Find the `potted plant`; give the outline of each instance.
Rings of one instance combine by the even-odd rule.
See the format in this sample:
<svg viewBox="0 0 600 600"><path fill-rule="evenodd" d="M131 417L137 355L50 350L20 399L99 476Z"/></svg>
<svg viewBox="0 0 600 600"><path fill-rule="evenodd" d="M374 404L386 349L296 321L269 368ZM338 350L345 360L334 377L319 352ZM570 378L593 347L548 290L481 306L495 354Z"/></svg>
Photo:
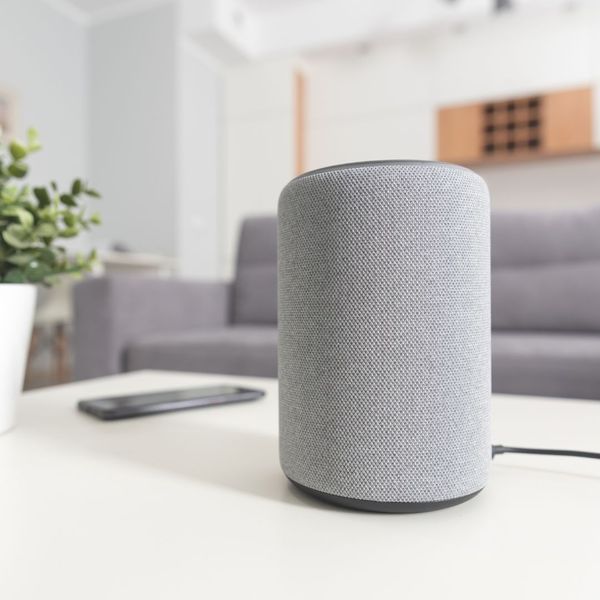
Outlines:
<svg viewBox="0 0 600 600"><path fill-rule="evenodd" d="M100 197L80 179L73 181L69 191L61 193L56 183L32 188L23 181L28 173L27 156L41 149L37 131L30 129L25 143L15 140L7 144L0 143L0 400L0 434L14 425L16 404L22 388L35 307L37 285L50 286L62 276L79 274L90 269L96 258L94 251L86 255L70 256L60 240L76 237L81 231L101 222L97 214L87 215L84 197Z"/></svg>

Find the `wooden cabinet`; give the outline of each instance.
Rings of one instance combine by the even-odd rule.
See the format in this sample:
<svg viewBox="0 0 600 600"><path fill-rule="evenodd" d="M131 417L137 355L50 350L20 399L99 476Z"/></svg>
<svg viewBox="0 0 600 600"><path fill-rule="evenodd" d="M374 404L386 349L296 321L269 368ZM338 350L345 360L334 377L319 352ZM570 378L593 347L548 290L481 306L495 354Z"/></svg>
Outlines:
<svg viewBox="0 0 600 600"><path fill-rule="evenodd" d="M578 153L592 149L592 91L588 88L552 93L545 96L542 108L542 120L544 124L543 146L546 153L554 154Z"/></svg>
<svg viewBox="0 0 600 600"><path fill-rule="evenodd" d="M481 125L480 104L469 105L439 109L438 118L438 156L440 160L451 162L476 162L480 157L481 147Z"/></svg>
<svg viewBox="0 0 600 600"><path fill-rule="evenodd" d="M565 91L441 108L438 112L438 159L444 161L465 164L480 164L531 159L589 152L593 151L592 128L592 88L579 88Z"/></svg>

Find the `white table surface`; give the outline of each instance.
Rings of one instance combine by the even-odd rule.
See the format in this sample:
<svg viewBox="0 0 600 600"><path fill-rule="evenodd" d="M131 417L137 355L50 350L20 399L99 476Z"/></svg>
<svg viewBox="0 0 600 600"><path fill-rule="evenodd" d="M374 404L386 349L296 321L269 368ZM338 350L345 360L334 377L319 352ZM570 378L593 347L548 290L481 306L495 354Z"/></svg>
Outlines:
<svg viewBox="0 0 600 600"><path fill-rule="evenodd" d="M277 386L274 380L179 374L148 371L28 392L22 399L18 427L0 438L0 599L5 600L121 600L244 598L310 599L369 598L600 599L600 461L549 457L503 456L495 458L489 485L478 497L457 507L431 513L398 515L360 513L325 505L295 490L279 470L277 444ZM600 402L500 396L494 398L494 441L498 443L600 450ZM100 422L75 411L75 400L106 395L229 382L265 388L269 395L262 401L111 423Z"/></svg>

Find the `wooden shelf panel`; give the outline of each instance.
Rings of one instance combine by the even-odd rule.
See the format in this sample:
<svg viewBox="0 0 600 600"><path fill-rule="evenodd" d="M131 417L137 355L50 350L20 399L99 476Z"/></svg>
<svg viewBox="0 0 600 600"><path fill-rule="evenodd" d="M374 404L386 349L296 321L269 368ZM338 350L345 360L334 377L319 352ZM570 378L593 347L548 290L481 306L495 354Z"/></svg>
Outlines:
<svg viewBox="0 0 600 600"><path fill-rule="evenodd" d="M478 164L519 161L593 152L592 127L592 88L579 88L570 90L488 102L441 108L438 112L438 158L443 161L464 164Z"/></svg>

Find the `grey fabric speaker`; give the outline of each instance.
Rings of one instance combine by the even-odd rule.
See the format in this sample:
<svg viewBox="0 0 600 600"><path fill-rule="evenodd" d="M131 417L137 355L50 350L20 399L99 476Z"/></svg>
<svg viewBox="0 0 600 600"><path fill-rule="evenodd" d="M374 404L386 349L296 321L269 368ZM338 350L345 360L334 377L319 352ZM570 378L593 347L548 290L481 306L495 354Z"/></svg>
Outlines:
<svg viewBox="0 0 600 600"><path fill-rule="evenodd" d="M490 300L489 195L484 181L470 170L449 164L421 161L383 161L335 166L310 172L293 179L284 189L279 200L278 238L280 430L280 460L285 475L301 488L328 501L357 508L387 512L410 512L436 509L466 501L485 486L491 455L489 427L490 397Z"/></svg>

